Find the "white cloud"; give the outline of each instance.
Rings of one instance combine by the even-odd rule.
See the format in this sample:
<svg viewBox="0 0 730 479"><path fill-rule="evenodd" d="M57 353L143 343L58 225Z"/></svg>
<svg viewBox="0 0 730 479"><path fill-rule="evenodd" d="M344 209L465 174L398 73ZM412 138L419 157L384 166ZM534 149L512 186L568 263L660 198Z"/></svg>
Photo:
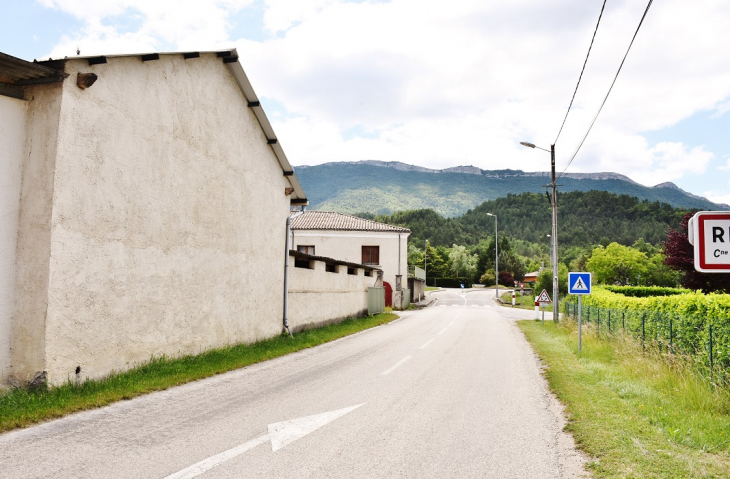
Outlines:
<svg viewBox="0 0 730 479"><path fill-rule="evenodd" d="M365 159L397 160L436 168L468 163L484 168L517 168L527 170L548 170L548 153L521 148L518 141L527 140L547 148L554 140L574 89L601 5L577 0L542 2L535 0L462 0L455 2L408 0L349 2L341 0L192 0L183 2L168 0L42 0L45 4L83 19L85 30L63 37L53 56L72 55L78 44L84 54L161 50L199 50L237 46L242 62L259 95L284 107L281 115L271 115L277 133L294 165ZM606 106L569 171L616 171L649 185L704 172L712 158L729 153L707 151L700 146L673 142L649 144L641 133L664 128L703 110L722 115L730 104L730 57L723 51L730 40L730 3L720 0L687 3L681 0L666 0L651 9ZM557 147L558 168L564 168L596 112L647 4L634 0L608 3L578 95ZM273 37L263 42L229 38L231 15L241 10L263 6L262 25ZM122 28L117 20L131 18L134 28ZM351 138L353 130L369 133Z"/></svg>
<svg viewBox="0 0 730 479"><path fill-rule="evenodd" d="M84 24L82 31L63 36L51 53L53 57L73 56L78 46L84 55L141 52L173 49L178 50L203 50L230 47L231 43L228 36L228 20L231 14L251 4L254 0L49 0L40 0L43 5L66 12L82 20ZM121 31L120 24L134 26L128 31Z"/></svg>
<svg viewBox="0 0 730 479"><path fill-rule="evenodd" d="M730 159L729 157L726 161L726 164L723 166L718 167L718 170L723 171L730 171Z"/></svg>

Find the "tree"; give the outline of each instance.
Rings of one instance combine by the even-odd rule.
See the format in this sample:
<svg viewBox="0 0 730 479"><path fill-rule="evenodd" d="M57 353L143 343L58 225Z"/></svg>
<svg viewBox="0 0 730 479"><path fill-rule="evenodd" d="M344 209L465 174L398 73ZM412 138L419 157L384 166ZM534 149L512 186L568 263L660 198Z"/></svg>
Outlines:
<svg viewBox="0 0 730 479"><path fill-rule="evenodd" d="M681 221L679 230L670 230L667 234L667 240L661 244L661 251L665 256L664 264L681 274L680 283L683 287L696 290L701 290L706 293L713 292L721 292L730 293L730 274L712 273L703 273L696 271L694 264L694 250L688 239L688 223L693 214L688 212Z"/></svg>
<svg viewBox="0 0 730 479"><path fill-rule="evenodd" d="M544 289L552 296L553 294L553 288L552 269L545 268L540 272L535 288L536 295ZM559 294L563 296L567 294L568 284L568 269L563 263L559 263L558 272L558 283Z"/></svg>
<svg viewBox="0 0 730 479"><path fill-rule="evenodd" d="M479 283L485 285L494 285L495 281L495 275L493 270L488 270L479 278Z"/></svg>
<svg viewBox="0 0 730 479"><path fill-rule="evenodd" d="M408 265L414 265L420 267L424 266L424 252L418 248L412 243L409 243L407 257L408 255Z"/></svg>
<svg viewBox="0 0 730 479"><path fill-rule="evenodd" d="M454 244L451 252L449 256L450 269L457 278L471 278L476 274L478 258L477 255L471 255L467 253L465 247Z"/></svg>
<svg viewBox="0 0 730 479"><path fill-rule="evenodd" d="M586 265L588 270L594 274L597 283L627 285L645 285L648 277L650 263L647 255L638 250L614 242L605 247L601 246L594 249L591 258Z"/></svg>

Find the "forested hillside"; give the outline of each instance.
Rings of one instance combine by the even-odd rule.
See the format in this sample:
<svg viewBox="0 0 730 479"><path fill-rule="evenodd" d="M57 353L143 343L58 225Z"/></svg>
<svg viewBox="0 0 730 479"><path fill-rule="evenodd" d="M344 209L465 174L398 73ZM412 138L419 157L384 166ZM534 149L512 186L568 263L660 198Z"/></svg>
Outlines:
<svg viewBox="0 0 730 479"><path fill-rule="evenodd" d="M399 211L422 209L431 209L445 217L460 216L487 200L495 200L511 194L544 192L550 178L540 173L526 173L517 169L488 171L472 167L463 167L444 170L430 170L394 162L390 163L370 161L353 163L328 163L316 166L301 166L294 169L308 197L311 209L335 211L353 214L363 212L374 214L392 214ZM715 210L727 208L689 194L670 184L648 187L638 184L623 176L612 173L569 174L560 178L560 192L599 190L654 201L658 201L682 208Z"/></svg>
<svg viewBox="0 0 730 479"><path fill-rule="evenodd" d="M676 227L687 210L674 208L664 203L644 201L625 195L617 195L603 191L559 193L558 202L559 243L561 250L576 246L584 247L613 242L630 246L642 237L646 242L656 245L666 238L666 232L669 227ZM494 218L487 216L488 212L497 215L500 235L527 242L545 245L550 245L551 217L551 207L545 194L523 193L485 202L460 217L446 218L429 209L405 211L389 215L360 214L379 221L407 227L413 230L409 242L420 246L427 238L433 246L472 245L494 236Z"/></svg>

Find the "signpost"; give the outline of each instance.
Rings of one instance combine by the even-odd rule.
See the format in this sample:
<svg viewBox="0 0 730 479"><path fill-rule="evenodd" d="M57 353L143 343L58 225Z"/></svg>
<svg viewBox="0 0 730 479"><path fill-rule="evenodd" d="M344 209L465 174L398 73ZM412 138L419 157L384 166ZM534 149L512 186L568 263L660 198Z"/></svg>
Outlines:
<svg viewBox="0 0 730 479"><path fill-rule="evenodd" d="M544 307L552 302L549 295L545 289L543 289L539 296L535 300L535 319L538 320L539 309L542 308L542 323L544 326Z"/></svg>
<svg viewBox="0 0 730 479"><path fill-rule="evenodd" d="M696 271L707 273L730 273L730 211L708 212L704 211L695 214L690 220L688 226L688 240L694 247L694 263Z"/></svg>
<svg viewBox="0 0 730 479"><path fill-rule="evenodd" d="M578 336L579 342L579 352L582 348L582 303L581 301L582 295L587 295L591 294L591 273L581 272L569 272L568 279L568 290L569 294L578 295L578 320L579 332Z"/></svg>

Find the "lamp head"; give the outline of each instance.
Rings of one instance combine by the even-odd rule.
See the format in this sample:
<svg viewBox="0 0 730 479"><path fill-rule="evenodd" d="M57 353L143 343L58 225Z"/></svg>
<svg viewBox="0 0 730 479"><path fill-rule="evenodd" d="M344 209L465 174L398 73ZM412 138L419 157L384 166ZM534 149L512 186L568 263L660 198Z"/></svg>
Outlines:
<svg viewBox="0 0 730 479"><path fill-rule="evenodd" d="M519 143L522 145L531 148L535 148L536 146L537 145L527 142L523 142L525 141Z"/></svg>

